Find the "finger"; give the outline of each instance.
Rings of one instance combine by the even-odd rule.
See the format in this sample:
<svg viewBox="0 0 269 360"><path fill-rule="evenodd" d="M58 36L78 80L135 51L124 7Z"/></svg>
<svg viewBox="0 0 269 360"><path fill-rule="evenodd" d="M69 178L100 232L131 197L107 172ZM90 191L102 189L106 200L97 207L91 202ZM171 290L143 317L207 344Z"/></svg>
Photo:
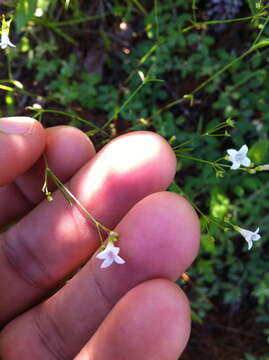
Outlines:
<svg viewBox="0 0 269 360"><path fill-rule="evenodd" d="M52 354L57 358L61 355L63 359L73 358L97 329L100 324L111 310L114 304L131 289L140 283L155 278L166 278L170 280L175 280L191 264L197 253L199 241L199 225L197 217L193 210L186 200L175 194L164 192L150 195L135 205L115 229L120 233L119 245L121 249L120 255L125 259L126 263L122 265L114 264L108 269L100 269L100 260L93 257L85 267L56 294L45 302L14 320L11 326L7 328L6 335L12 344L12 338L17 334L18 347L26 346L25 351L30 359L36 353L40 360L45 359ZM29 336L32 340L31 348L26 344Z"/></svg>
<svg viewBox="0 0 269 360"><path fill-rule="evenodd" d="M94 146L86 135L81 131L73 127L65 126L57 126L45 130L46 140L46 145L45 152L49 166L57 175L62 182L66 182L76 172L89 160L93 157L95 153ZM15 182L4 187L0 188L1 195L0 198L0 226L7 224L15 219L24 215L29 211L45 197L42 191L44 179L44 159L41 158L27 171L16 179ZM54 190L56 186L53 182L49 182L49 187L50 191Z"/></svg>
<svg viewBox="0 0 269 360"><path fill-rule="evenodd" d="M46 201L41 204L17 224L6 232L1 243L0 254L1 271L0 276L0 310L0 320L5 321L43 296L63 279L89 258L99 245L98 234L95 227L75 206L71 207L58 191L54 196L54 201L50 203ZM95 218L110 228L114 227L128 210L138 201L147 195L153 192L164 190L172 180L175 172L176 162L175 156L166 141L157 134L145 132L137 132L117 138L105 147L94 159L84 166L70 182L69 188ZM9 301L16 296L17 302Z"/></svg>
<svg viewBox="0 0 269 360"><path fill-rule="evenodd" d="M140 284L124 296L115 306L92 338L74 360L85 360L96 359L105 360L145 359L176 360L183 350L189 337L190 329L190 314L188 302L184 294L175 284L163 279L156 279ZM27 324L22 323L20 328L14 328L11 322L0 338L0 355L6 360L16 360L20 353L20 359L38 359L43 360L70 359L74 356L68 356L65 351L56 354L53 349L47 350L45 346L47 346L46 339L42 338L36 344L36 337L32 337L32 328ZM25 334L23 343L21 340L21 334ZM63 347L69 344L63 343ZM42 337L42 329L40 334Z"/></svg>
<svg viewBox="0 0 269 360"><path fill-rule="evenodd" d="M185 295L176 285L169 281L161 279L156 279L141 284L131 290L120 300L105 319L95 334L74 360L116 360L147 360L151 359L158 360L177 360L186 346L190 331L190 314L188 301Z"/></svg>
<svg viewBox="0 0 269 360"><path fill-rule="evenodd" d="M8 118L0 118L0 186L3 186L13 181L17 177L29 169L41 155L45 146L45 132L40 123L32 118L26 117L12 117Z"/></svg>

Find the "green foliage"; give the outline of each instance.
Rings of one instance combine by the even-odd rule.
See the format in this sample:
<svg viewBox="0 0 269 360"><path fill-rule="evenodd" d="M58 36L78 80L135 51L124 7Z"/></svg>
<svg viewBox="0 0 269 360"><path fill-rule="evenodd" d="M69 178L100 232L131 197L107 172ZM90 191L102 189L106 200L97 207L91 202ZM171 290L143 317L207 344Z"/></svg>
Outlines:
<svg viewBox="0 0 269 360"><path fill-rule="evenodd" d="M265 354L265 355L258 358L255 356L249 353L245 353L245 355L244 360L268 360L268 354Z"/></svg>
<svg viewBox="0 0 269 360"><path fill-rule="evenodd" d="M28 22L33 16L37 6L37 0L19 0L17 4L16 11L16 29L19 33L22 29Z"/></svg>
<svg viewBox="0 0 269 360"><path fill-rule="evenodd" d="M101 76L98 74L89 74L85 72L80 72L76 57L74 55L70 55L67 60L53 59L49 62L45 59L41 58L36 58L29 62L29 68L36 70L36 82L46 81L48 90L51 94L51 98L62 105L68 105L77 102L86 109L93 109L107 112L108 113L112 112L115 108L117 103L118 94L114 86L101 84Z"/></svg>
<svg viewBox="0 0 269 360"><path fill-rule="evenodd" d="M213 217L222 219L227 213L229 210L230 205L230 201L229 199L223 192L220 188L216 187L215 187L211 190L210 209L210 213Z"/></svg>
<svg viewBox="0 0 269 360"><path fill-rule="evenodd" d="M261 140L263 139L259 140L255 143L254 143L250 149L249 154L249 158L250 156L251 160L257 164L258 164L265 160L266 156L268 152L269 146L269 141L267 140Z"/></svg>

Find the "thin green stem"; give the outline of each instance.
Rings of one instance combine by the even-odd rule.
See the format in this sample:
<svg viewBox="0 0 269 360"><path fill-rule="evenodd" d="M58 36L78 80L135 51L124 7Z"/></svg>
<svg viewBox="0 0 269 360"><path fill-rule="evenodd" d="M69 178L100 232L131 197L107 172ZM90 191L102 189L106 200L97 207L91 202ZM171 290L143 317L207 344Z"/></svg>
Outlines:
<svg viewBox="0 0 269 360"><path fill-rule="evenodd" d="M3 85L0 84L0 89L5 91L12 92L16 89Z"/></svg>
<svg viewBox="0 0 269 360"><path fill-rule="evenodd" d="M225 229L225 227L219 223L214 219L207 215L203 213L201 209L196 205L192 199L188 196L186 194L178 185L175 181L174 181L172 185L176 187L178 193L185 197L199 214L204 218L207 219L219 227L223 230ZM207 232L210 233L209 228L207 222L206 223Z"/></svg>
<svg viewBox="0 0 269 360"><path fill-rule="evenodd" d="M241 55L242 56L237 57L230 62L218 71L213 75L203 82L190 93L193 95L199 91L206 86L216 78L226 71L234 65L239 61L248 55L253 51L252 48L251 48Z"/></svg>
<svg viewBox="0 0 269 360"><path fill-rule="evenodd" d="M155 114L151 115L148 119L145 120L148 122L150 122L153 118L155 115L159 115L160 114L166 110L167 110L173 107L178 104L182 103L185 100L182 98L180 99L179 99L167 104L156 111Z"/></svg>
<svg viewBox="0 0 269 360"><path fill-rule="evenodd" d="M253 47L256 43L257 45L257 43L264 31L266 26L267 26L267 25L269 21L269 15L268 15L263 25L262 26L262 27L259 32L253 44Z"/></svg>
<svg viewBox="0 0 269 360"><path fill-rule="evenodd" d="M227 133L221 133L219 134L208 134L205 136L214 137L220 137L231 136Z"/></svg>
<svg viewBox="0 0 269 360"><path fill-rule="evenodd" d="M44 157L45 167L45 173L44 184L42 188L42 190L45 194L49 201L53 200L51 193L48 189L48 177L49 175L70 205L75 204L93 223L96 226L101 243L102 245L104 242L100 229L104 231L109 235L113 234L113 238L115 242L116 240L114 239L118 239L118 234L114 232L101 223L95 219L85 207L69 190L59 179L52 171L48 166L48 162L46 157L44 154L43 159Z"/></svg>
<svg viewBox="0 0 269 360"><path fill-rule="evenodd" d="M266 13L262 13L262 14L252 16L237 18L230 19L224 20L213 20L201 22L197 22L193 23L193 27L191 28L199 27L207 25L212 25L230 23L239 22L243 21L254 20L258 18L260 18ZM187 28L185 28L189 30L191 29Z"/></svg>
<svg viewBox="0 0 269 360"><path fill-rule="evenodd" d="M15 86L13 87L15 88L8 87L10 86L0 85L1 90L2 89L8 91L14 91L14 92L29 96L29 97L34 98L41 97L39 98L45 99L50 101L54 101L56 100L52 97L48 96L37 95L28 91L23 88L23 84L21 84L18 80L10 79L2 79L4 80L0 80L0 83L9 83Z"/></svg>
<svg viewBox="0 0 269 360"><path fill-rule="evenodd" d="M208 164L209 165L214 166L214 163L213 162L198 158L192 156L186 155L180 153L180 155L180 159L181 158L192 160L199 162ZM175 152L177 154L179 154L179 153Z"/></svg>
<svg viewBox="0 0 269 360"><path fill-rule="evenodd" d="M196 18L196 0L192 0L192 4L193 18L194 23L196 23L197 19Z"/></svg>
<svg viewBox="0 0 269 360"><path fill-rule="evenodd" d="M227 122L227 121L223 122L222 122L213 128L202 134L200 134L189 139L179 144L174 147L173 148L174 151L186 145L204 137L209 136L217 136L218 134L213 135L213 133L214 133L226 127L230 126ZM224 134L219 134L222 135Z"/></svg>
<svg viewBox="0 0 269 360"><path fill-rule="evenodd" d="M99 226L99 223L88 211L76 198L61 182L58 178L46 165L47 169L47 171L50 176L59 187L68 195L71 199L90 219L96 226Z"/></svg>
<svg viewBox="0 0 269 360"><path fill-rule="evenodd" d="M101 241L101 245L103 245L104 242L101 231L100 230L99 226L96 226L100 240Z"/></svg>
<svg viewBox="0 0 269 360"><path fill-rule="evenodd" d="M159 41L159 28L158 13L158 0L154 0L154 15L155 19L156 35L156 39L158 43Z"/></svg>
<svg viewBox="0 0 269 360"><path fill-rule="evenodd" d="M148 14L147 10L146 10L142 4L137 0L132 0L132 1L141 12L141 14L142 12L144 16L147 16Z"/></svg>
<svg viewBox="0 0 269 360"><path fill-rule="evenodd" d="M51 26L55 27L70 26L74 26L74 25L86 22L97 20L104 17L105 16L109 15L109 12L108 12L97 15L84 17L83 17L76 19L69 20L56 22L50 22L46 20L43 21ZM35 19L36 21L36 18Z"/></svg>
<svg viewBox="0 0 269 360"><path fill-rule="evenodd" d="M62 115L73 119L86 124L87 125L96 130L99 132L101 132L105 135L108 136L108 133L102 128L100 128L91 122L75 114L57 110L43 109L36 109L32 107L27 107L31 110L36 111L36 115L34 116L38 116L41 114L48 113L52 113Z"/></svg>
<svg viewBox="0 0 269 360"><path fill-rule="evenodd" d="M258 49L269 45L269 41L268 40L264 40L254 45L241 55L237 57L230 62L222 68L219 70L213 75L203 82L197 87L189 94L186 95L192 96L202 89L210 83L216 78L226 71L238 62L254 51ZM176 105L181 103L185 100L184 98L180 98L180 99L174 101L164 106L157 111L157 115L168 109L175 106ZM152 119L154 115L153 115L146 119L148 122Z"/></svg>
<svg viewBox="0 0 269 360"><path fill-rule="evenodd" d="M7 51L6 53L7 57L7 62L8 74L8 78L11 83L13 80L12 69L11 64L10 55Z"/></svg>
<svg viewBox="0 0 269 360"><path fill-rule="evenodd" d="M225 23L239 22L251 20L262 17L260 16L262 15L256 15L252 16L237 18L225 20L206 21L204 22L192 22L192 25L188 26L185 28L181 29L178 31L156 43L152 46L140 60L138 60L136 68L134 69L125 81L125 83L128 83L137 71L139 68L149 57L151 55L157 50L159 46L174 38L178 36L179 33L183 34L192 30L196 28L197 27L201 27L207 25L213 25ZM179 103L179 101L175 102L173 106ZM180 102L182 101L181 99Z"/></svg>
<svg viewBox="0 0 269 360"><path fill-rule="evenodd" d="M222 225L217 221L211 217L206 215L207 220L208 219L217 226L223 230L227 230L225 229L227 228Z"/></svg>
<svg viewBox="0 0 269 360"><path fill-rule="evenodd" d="M74 45L76 45L79 43L70 36L66 34L67 33L63 31L54 25L54 23L51 23L39 18L35 18L35 22L40 25L42 25L50 29L55 32L55 33L63 38L68 42L69 42Z"/></svg>
<svg viewBox="0 0 269 360"><path fill-rule="evenodd" d="M138 62L136 67L135 68L130 74L125 81L125 84L127 84L137 72L140 66L144 64L144 63L150 56L152 54L157 50L158 46L158 45L156 42L147 52Z"/></svg>
<svg viewBox="0 0 269 360"><path fill-rule="evenodd" d="M79 200L74 196L58 178L51 170L47 165L47 161L44 163L46 164L46 168L47 174L51 177L58 187L61 192L68 196L69 201L69 203L71 198L71 203L74 202L77 207L92 221L97 228L99 234L100 232L100 229L104 230L109 235L112 231L108 228L95 219ZM100 239L103 244L103 239L101 235L100 233L100 235Z"/></svg>
<svg viewBox="0 0 269 360"><path fill-rule="evenodd" d="M109 126L111 122L117 118L120 113L129 103L140 91L144 86L147 83L154 80L149 80L145 79L134 91L126 100L119 108L114 111L114 113L109 119L102 127L103 130Z"/></svg>
<svg viewBox="0 0 269 360"><path fill-rule="evenodd" d="M223 170L224 172L223 168L232 168L230 167L232 166L221 163L221 164L217 162L226 158L223 158L223 157L214 162L210 161L209 161L192 156L186 155L181 153L180 150L176 151L175 152L175 153L178 157L183 158L189 160L193 160L198 162L205 163L211 166L216 170L214 171L219 171ZM241 170L245 172L249 172L253 171L253 169L241 167L237 170Z"/></svg>

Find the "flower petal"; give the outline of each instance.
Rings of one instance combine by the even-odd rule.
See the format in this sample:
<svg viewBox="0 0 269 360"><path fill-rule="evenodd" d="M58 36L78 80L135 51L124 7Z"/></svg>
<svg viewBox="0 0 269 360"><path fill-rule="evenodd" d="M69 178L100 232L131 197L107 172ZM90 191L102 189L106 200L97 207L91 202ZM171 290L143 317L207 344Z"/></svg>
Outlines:
<svg viewBox="0 0 269 360"><path fill-rule="evenodd" d="M239 150L240 154L246 155L248 151L248 147L245 143Z"/></svg>
<svg viewBox="0 0 269 360"><path fill-rule="evenodd" d="M125 259L124 261L120 256L116 255L114 259L115 262L119 264L124 264L125 263Z"/></svg>
<svg viewBox="0 0 269 360"><path fill-rule="evenodd" d="M10 40L7 32L6 31L2 31L1 38L1 45L0 45L2 49L4 49L8 46L12 47L16 47L17 46L13 44Z"/></svg>
<svg viewBox="0 0 269 360"><path fill-rule="evenodd" d="M11 47L16 47L16 45L15 45L8 39L7 45Z"/></svg>
<svg viewBox="0 0 269 360"><path fill-rule="evenodd" d="M240 168L240 162L234 161L233 162L233 163L231 167L229 168L232 170L236 170Z"/></svg>
<svg viewBox="0 0 269 360"><path fill-rule="evenodd" d="M251 231L244 229L241 228L239 232L240 232L240 234L244 237L246 241L249 241L251 239L252 233Z"/></svg>
<svg viewBox="0 0 269 360"><path fill-rule="evenodd" d="M96 258L101 259L106 259L107 255L107 250L106 249L102 251L96 255Z"/></svg>
<svg viewBox="0 0 269 360"><path fill-rule="evenodd" d="M257 241L262 237L258 234L254 234L252 237L252 241Z"/></svg>
<svg viewBox="0 0 269 360"><path fill-rule="evenodd" d="M249 167L251 163L251 160L247 157L245 157L241 162L242 165L246 167Z"/></svg>
<svg viewBox="0 0 269 360"><path fill-rule="evenodd" d="M252 241L248 241L248 250L250 250L251 249L253 245Z"/></svg>
<svg viewBox="0 0 269 360"><path fill-rule="evenodd" d="M106 268L110 266L113 262L113 259L109 258L106 258L103 262L100 267L102 268Z"/></svg>
<svg viewBox="0 0 269 360"><path fill-rule="evenodd" d="M109 251L113 251L114 249L115 248L113 243L112 242L108 242L106 246L105 250Z"/></svg>
<svg viewBox="0 0 269 360"><path fill-rule="evenodd" d="M238 152L234 149L228 149L227 152L231 157L234 157L237 153Z"/></svg>
<svg viewBox="0 0 269 360"><path fill-rule="evenodd" d="M120 248L118 247L114 247L113 250L112 250L115 255L119 255L118 254L120 250Z"/></svg>

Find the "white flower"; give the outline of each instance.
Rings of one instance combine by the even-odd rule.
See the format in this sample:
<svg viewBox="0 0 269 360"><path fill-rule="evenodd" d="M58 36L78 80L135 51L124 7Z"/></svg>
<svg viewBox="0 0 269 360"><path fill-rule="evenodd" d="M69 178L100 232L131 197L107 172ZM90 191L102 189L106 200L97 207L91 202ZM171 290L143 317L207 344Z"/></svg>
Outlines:
<svg viewBox="0 0 269 360"><path fill-rule="evenodd" d="M10 41L7 31L3 30L2 29L1 38L0 47L3 49L7 48L7 46L13 47L17 47Z"/></svg>
<svg viewBox="0 0 269 360"><path fill-rule="evenodd" d="M232 164L231 169L234 170L238 169L240 166L241 165L247 167L251 164L251 160L247 157L248 148L247 145L243 145L238 151L234 149L229 149L227 150L228 156L229 154L228 160L232 162Z"/></svg>
<svg viewBox="0 0 269 360"><path fill-rule="evenodd" d="M248 244L248 250L250 250L251 249L253 245L253 241L257 241L262 237L258 234L259 232L259 227L258 227L255 232L250 231L245 229L241 229L239 230L240 234L244 237Z"/></svg>
<svg viewBox="0 0 269 360"><path fill-rule="evenodd" d="M105 268L109 266L114 262L118 263L119 264L124 264L125 262L118 254L120 250L120 248L119 247L115 247L113 243L109 241L105 249L96 256L96 258L104 260L102 264L101 263L101 268Z"/></svg>

